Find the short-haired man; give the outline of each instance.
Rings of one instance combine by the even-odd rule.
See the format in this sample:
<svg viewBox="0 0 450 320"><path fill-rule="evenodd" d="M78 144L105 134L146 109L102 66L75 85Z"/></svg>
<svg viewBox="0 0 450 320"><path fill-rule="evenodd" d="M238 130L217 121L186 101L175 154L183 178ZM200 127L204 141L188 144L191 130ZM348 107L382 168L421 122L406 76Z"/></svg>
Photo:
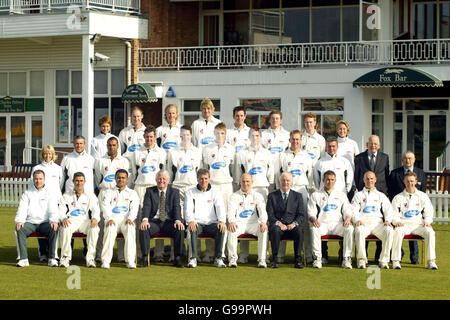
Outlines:
<svg viewBox="0 0 450 320"><path fill-rule="evenodd" d="M85 178L83 173L76 172L73 179L74 189L72 192L67 192L60 198L59 205L59 213L61 224L60 231L59 229L61 244L61 254L60 267L68 267L72 258L72 254L71 239L74 232L80 232L87 235L87 246L86 263L87 267L96 267L95 260L97 242L99 233L100 209L97 198L94 193L86 193L84 190Z"/></svg>
<svg viewBox="0 0 450 320"><path fill-rule="evenodd" d="M160 126L156 130L157 144L166 151L173 149L179 146L180 142L180 129L182 125L178 120L178 107L174 104L170 104L165 107L164 112L164 116L166 123Z"/></svg>
<svg viewBox="0 0 450 320"><path fill-rule="evenodd" d="M252 176L248 173L244 173L240 179L241 189L231 195L227 212L228 228L228 236L227 244L230 267L237 267L237 258L238 260L237 250L238 236L242 234L251 234L258 237L258 268L267 268L266 260L267 240L268 231L266 205L265 200L262 195L252 190Z"/></svg>
<svg viewBox="0 0 450 320"><path fill-rule="evenodd" d="M418 235L424 238L426 242L426 257L429 269L438 269L435 261L436 257L435 248L435 233L431 225L434 214L434 209L428 196L423 192L416 189L417 179L417 175L413 172L407 172L404 177L405 188L403 192L395 196L392 202L394 213L393 223L395 227L394 232L392 251L392 261L394 269L401 269L400 260L401 262L401 252L402 242L405 235L413 234Z"/></svg>
<svg viewBox="0 0 450 320"><path fill-rule="evenodd" d="M226 266L222 258L222 251L226 227L226 213L223 198L219 190L211 186L210 181L210 176L208 170L200 168L197 172L198 185L188 190L186 194L184 209L184 214L190 236L189 246L190 250L190 257L188 267L193 268L197 266L198 251L197 246L198 235L203 232L212 235L215 239L215 260L214 265L219 268L225 268Z"/></svg>
<svg viewBox="0 0 450 320"><path fill-rule="evenodd" d="M348 269L352 268L351 258L353 249L353 226L351 222L353 214L353 209L348 200L346 193L335 189L336 179L336 174L332 171L326 171L323 175L323 187L311 195L308 204L308 213L310 224L310 229L312 242L313 262L313 268L322 268L322 260L321 236L326 235L338 235L343 237L343 258L342 267Z"/></svg>
<svg viewBox="0 0 450 320"><path fill-rule="evenodd" d="M316 115L310 112L303 116L304 127L301 144L302 146L302 150L309 154L312 160L314 165L315 163L325 151L326 145L325 138L316 131L317 119Z"/></svg>
<svg viewBox="0 0 450 320"><path fill-rule="evenodd" d="M380 268L389 269L388 264L390 260L390 252L392 247L393 235L393 228L391 224L393 216L393 211L392 206L387 196L375 188L376 180L375 172L369 171L364 174L364 181L365 185L364 189L356 193L351 201L355 212L353 220L355 223L355 230L354 228L356 251L357 267L362 269L366 268L367 258L365 242L366 237L372 234L382 241L382 246L381 255L379 261Z"/></svg>
<svg viewBox="0 0 450 320"><path fill-rule="evenodd" d="M143 137L146 127L143 122L144 115L142 109L136 106L131 110L131 124L120 131L119 136L119 141L122 155L130 160L132 157L135 151L140 149L140 146L144 144L144 137Z"/></svg>
<svg viewBox="0 0 450 320"><path fill-rule="evenodd" d="M22 195L19 204L15 219L15 231L17 239L18 257L17 267L25 267L29 266L27 247L27 237L34 232L39 232L47 235L49 242L49 255L48 266L53 267L58 266L55 256L55 249L59 218L58 213L58 201L57 194L51 192L45 188L45 172L39 169L33 172L33 185L26 191Z"/></svg>
<svg viewBox="0 0 450 320"><path fill-rule="evenodd" d="M213 103L208 97L202 100L200 107L201 109L201 114L197 120L192 123L192 135L193 143L197 148L201 149L205 146L214 142L214 129L217 124L221 122L221 121L213 116L215 108Z"/></svg>
<svg viewBox="0 0 450 320"><path fill-rule="evenodd" d="M142 220L140 224L140 238L142 253L142 259L141 266L144 267L148 266L148 257L150 240L153 235L160 232L167 234L174 239L174 266L182 268L181 255L182 247L184 244L184 233L185 227L182 221L180 209L179 190L169 185L170 179L169 173L165 170L161 170L156 175L156 179L157 185L152 187L147 188L144 198L144 202L142 210Z"/></svg>
<svg viewBox="0 0 450 320"><path fill-rule="evenodd" d="M116 237L118 233L122 233L125 241L124 250L125 260L128 268L136 268L135 260L136 250L136 232L134 223L139 209L139 197L135 191L127 187L128 179L128 172L123 169L118 169L115 175L116 187L107 191L102 202L102 213L105 223L103 243L103 247L101 256L102 260L102 268L109 269L111 260L113 255L113 250Z"/></svg>

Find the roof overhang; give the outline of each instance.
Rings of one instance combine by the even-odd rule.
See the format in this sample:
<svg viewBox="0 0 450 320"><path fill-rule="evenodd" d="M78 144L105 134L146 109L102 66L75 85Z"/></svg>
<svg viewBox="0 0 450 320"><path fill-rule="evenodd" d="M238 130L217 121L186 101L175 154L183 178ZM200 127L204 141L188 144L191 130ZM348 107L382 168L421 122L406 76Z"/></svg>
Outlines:
<svg viewBox="0 0 450 320"><path fill-rule="evenodd" d="M150 83L136 83L130 85L123 91L122 96L122 102L127 103L140 103L157 102L158 99L154 90Z"/></svg>

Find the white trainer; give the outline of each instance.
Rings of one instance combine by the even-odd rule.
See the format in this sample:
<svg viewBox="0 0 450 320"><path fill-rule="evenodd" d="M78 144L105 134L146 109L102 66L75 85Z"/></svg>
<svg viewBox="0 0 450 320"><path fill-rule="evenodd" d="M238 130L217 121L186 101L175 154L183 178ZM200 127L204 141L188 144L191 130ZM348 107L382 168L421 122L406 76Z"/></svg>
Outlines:
<svg viewBox="0 0 450 320"><path fill-rule="evenodd" d="M259 261L258 266L258 268L267 268L267 264L266 261Z"/></svg>
<svg viewBox="0 0 450 320"><path fill-rule="evenodd" d="M20 259L16 264L17 267L28 267L29 265L29 260L27 259Z"/></svg>
<svg viewBox="0 0 450 320"><path fill-rule="evenodd" d="M62 257L60 261L60 262L59 266L62 267L68 268L70 264L70 262L68 258L66 257Z"/></svg>
<svg viewBox="0 0 450 320"><path fill-rule="evenodd" d="M110 269L110 263L106 262L102 262L101 268L106 269Z"/></svg>
<svg viewBox="0 0 450 320"><path fill-rule="evenodd" d="M435 262L435 260L429 260L428 263L428 269L435 270L439 269L438 268Z"/></svg>
<svg viewBox="0 0 450 320"><path fill-rule="evenodd" d="M400 261L392 261L392 265L393 269L401 269Z"/></svg>
<svg viewBox="0 0 450 320"><path fill-rule="evenodd" d="M360 269L365 269L366 267L366 263L365 259L360 259L359 258L357 267Z"/></svg>
<svg viewBox="0 0 450 320"><path fill-rule="evenodd" d="M214 265L218 268L226 268L226 264L224 263L222 258L218 258L220 259L215 259Z"/></svg>
<svg viewBox="0 0 450 320"><path fill-rule="evenodd" d="M237 264L236 260L232 259L234 260L230 260L229 265L230 268L237 268Z"/></svg>
<svg viewBox="0 0 450 320"><path fill-rule="evenodd" d="M349 257L345 257L347 258L344 258L342 263L342 267L346 269L352 269L352 265L351 258Z"/></svg>
<svg viewBox="0 0 450 320"><path fill-rule="evenodd" d="M318 269L322 268L322 263L321 259L317 259L313 261L312 267L314 268L318 268Z"/></svg>
<svg viewBox="0 0 450 320"><path fill-rule="evenodd" d="M51 267L58 267L58 263L56 259L49 259L48 262L48 266Z"/></svg>
<svg viewBox="0 0 450 320"><path fill-rule="evenodd" d="M127 264L127 268L134 269L136 268L136 264L134 262L130 262L128 263Z"/></svg>
<svg viewBox="0 0 450 320"><path fill-rule="evenodd" d="M96 264L94 259L90 260L89 260L86 262L86 266L89 268L96 268Z"/></svg>
<svg viewBox="0 0 450 320"><path fill-rule="evenodd" d="M197 260L196 258L192 258L189 260L188 267L189 268L196 268L197 266Z"/></svg>
<svg viewBox="0 0 450 320"><path fill-rule="evenodd" d="M383 269L389 269L389 267L388 263L384 262L380 262L379 265L380 268Z"/></svg>

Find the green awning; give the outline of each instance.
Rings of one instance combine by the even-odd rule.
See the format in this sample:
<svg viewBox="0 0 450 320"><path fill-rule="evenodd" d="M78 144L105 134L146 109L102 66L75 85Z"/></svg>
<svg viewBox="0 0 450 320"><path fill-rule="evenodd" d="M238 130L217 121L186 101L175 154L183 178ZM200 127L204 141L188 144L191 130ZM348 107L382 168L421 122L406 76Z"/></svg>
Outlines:
<svg viewBox="0 0 450 320"><path fill-rule="evenodd" d="M157 98L155 92L153 88L150 84L146 83L137 83L130 85L123 91L122 96L122 102L127 103L140 103L153 102L157 102Z"/></svg>
<svg viewBox="0 0 450 320"><path fill-rule="evenodd" d="M393 66L379 69L373 71L363 75L353 82L353 87L358 88L367 88L390 87L443 87L443 82L431 74L421 70Z"/></svg>

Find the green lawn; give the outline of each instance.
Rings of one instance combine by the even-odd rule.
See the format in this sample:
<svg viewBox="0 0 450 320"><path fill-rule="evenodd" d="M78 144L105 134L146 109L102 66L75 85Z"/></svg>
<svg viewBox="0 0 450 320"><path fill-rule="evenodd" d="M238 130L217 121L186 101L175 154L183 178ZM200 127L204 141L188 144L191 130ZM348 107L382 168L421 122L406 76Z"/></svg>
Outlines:
<svg viewBox="0 0 450 320"><path fill-rule="evenodd" d="M124 264L112 263L109 270L86 268L82 256L82 240L76 240L72 264L80 266L80 289L68 289L67 281L72 275L67 273L65 268L49 268L43 263L38 262L35 238L28 241L31 267L25 268L15 268L16 250L13 233L15 208L0 208L0 300L14 299L136 299L157 300L192 299L196 300L223 299L273 300L280 299L368 299L372 300L385 299L389 300L404 299L449 299L450 275L450 225L435 226L437 247L437 263L440 270L434 271L425 269L421 266L408 264L409 259L404 259L401 270L380 270L380 289L368 289L367 280L371 275L365 270L344 270L337 266L337 244L333 243L329 244L330 264L318 270L309 267L299 270L293 268L292 243L288 243L288 263L284 264L278 269L256 269L256 242L251 243L250 264L240 266L236 269L218 269L210 265L200 263L196 269L176 269L168 263L156 263L145 269L127 269ZM375 244L369 246L369 257L373 258Z"/></svg>

